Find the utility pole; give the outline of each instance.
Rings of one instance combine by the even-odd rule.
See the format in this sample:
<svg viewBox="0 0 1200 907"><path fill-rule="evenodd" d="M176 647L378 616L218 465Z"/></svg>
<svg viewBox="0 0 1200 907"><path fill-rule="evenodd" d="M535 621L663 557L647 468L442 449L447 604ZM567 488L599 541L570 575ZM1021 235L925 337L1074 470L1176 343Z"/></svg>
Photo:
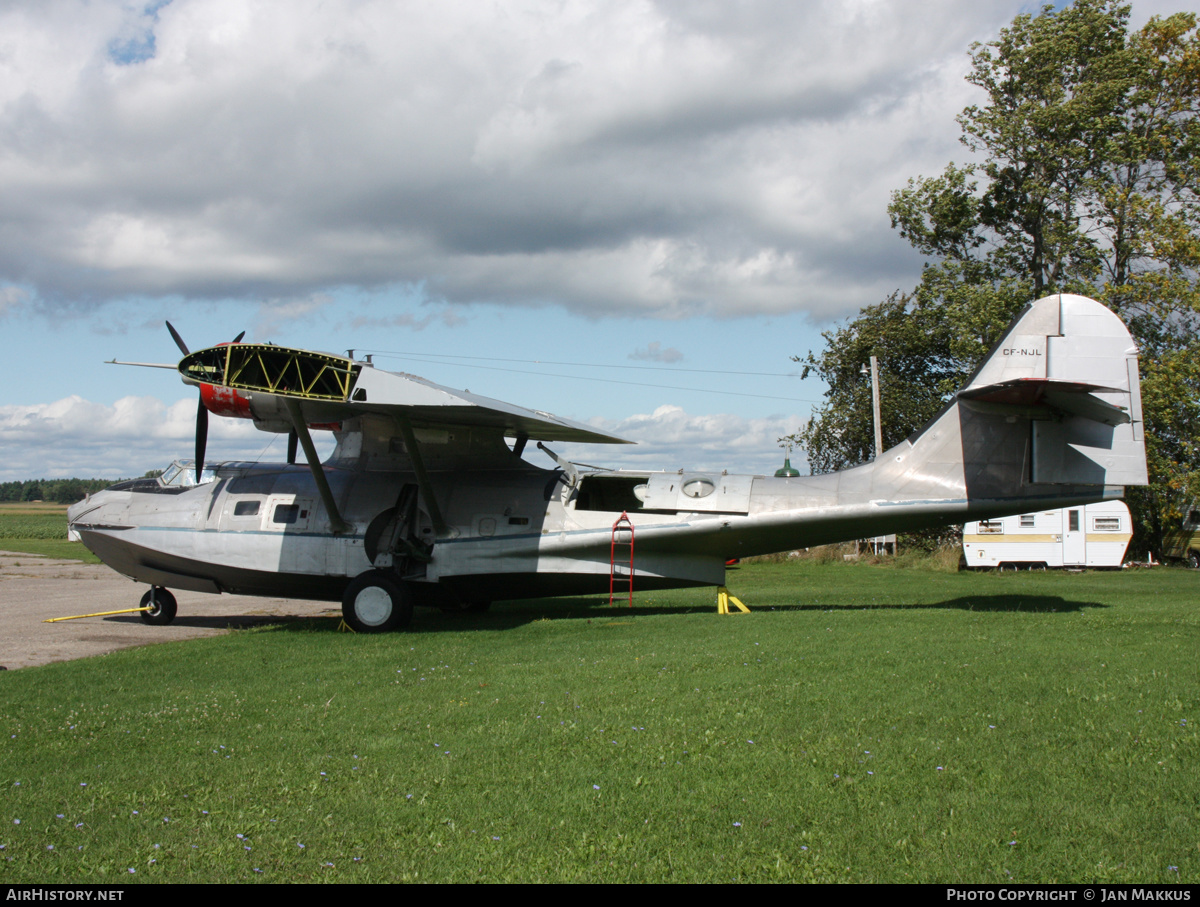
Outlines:
<svg viewBox="0 0 1200 907"><path fill-rule="evenodd" d="M873 355L870 358L870 370L865 364L861 367L860 374L864 377L870 376L872 392L872 403L874 438L874 454L877 459L882 453L881 409L877 357Z"/></svg>
<svg viewBox="0 0 1200 907"><path fill-rule="evenodd" d="M876 458L882 455L883 450L882 443L881 408L877 357L873 355L870 358L870 367L872 387L873 421L874 428L875 454Z"/></svg>
<svg viewBox="0 0 1200 907"><path fill-rule="evenodd" d="M870 376L871 380L875 459L879 459L883 452L882 440L881 401L877 357L873 355L870 358ZM877 553L885 550L889 544L892 549L892 553L896 554L896 538L894 534L872 538L870 543L873 550ZM867 372L867 367L863 366L860 373L865 376Z"/></svg>

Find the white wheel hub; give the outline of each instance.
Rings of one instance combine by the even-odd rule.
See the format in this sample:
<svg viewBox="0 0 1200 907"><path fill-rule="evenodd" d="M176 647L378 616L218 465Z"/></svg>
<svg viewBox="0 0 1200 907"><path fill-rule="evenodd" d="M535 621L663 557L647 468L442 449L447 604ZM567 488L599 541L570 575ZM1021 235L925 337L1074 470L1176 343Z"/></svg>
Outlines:
<svg viewBox="0 0 1200 907"><path fill-rule="evenodd" d="M355 614L364 625L371 626L379 626L385 623L391 616L393 608L392 598L386 590L378 586L368 586L359 592L355 598L354 605Z"/></svg>

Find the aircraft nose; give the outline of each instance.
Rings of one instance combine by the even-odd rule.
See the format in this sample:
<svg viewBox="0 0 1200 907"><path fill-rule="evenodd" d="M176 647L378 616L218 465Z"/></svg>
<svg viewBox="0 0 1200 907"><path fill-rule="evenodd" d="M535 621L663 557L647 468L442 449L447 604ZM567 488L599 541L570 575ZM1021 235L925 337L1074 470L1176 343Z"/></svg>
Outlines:
<svg viewBox="0 0 1200 907"><path fill-rule="evenodd" d="M95 506L92 499L95 495L89 495L83 500L69 506L67 512L67 521L70 523L77 521L81 515L91 509Z"/></svg>
<svg viewBox="0 0 1200 907"><path fill-rule="evenodd" d="M70 526L95 514L104 506L120 496L107 489L88 495L85 499L70 506L67 511L67 521Z"/></svg>

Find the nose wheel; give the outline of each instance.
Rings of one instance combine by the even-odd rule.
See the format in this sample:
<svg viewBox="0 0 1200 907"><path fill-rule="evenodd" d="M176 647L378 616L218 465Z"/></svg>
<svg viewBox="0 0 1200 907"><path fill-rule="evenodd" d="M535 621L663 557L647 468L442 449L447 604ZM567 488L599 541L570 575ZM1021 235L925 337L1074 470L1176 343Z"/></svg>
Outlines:
<svg viewBox="0 0 1200 907"><path fill-rule="evenodd" d="M141 598L139 607L147 610L142 610L140 616L143 621L152 625L166 625L171 623L177 615L177 603L175 598L166 588L153 586Z"/></svg>

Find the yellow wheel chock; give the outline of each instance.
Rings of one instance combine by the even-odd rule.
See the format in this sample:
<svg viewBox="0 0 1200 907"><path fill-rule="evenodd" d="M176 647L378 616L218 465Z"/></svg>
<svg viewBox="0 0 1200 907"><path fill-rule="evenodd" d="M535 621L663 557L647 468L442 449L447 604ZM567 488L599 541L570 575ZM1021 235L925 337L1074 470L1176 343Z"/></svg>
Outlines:
<svg viewBox="0 0 1200 907"><path fill-rule="evenodd" d="M718 588L718 614L726 614L737 613L730 610L730 602L742 613L750 613L750 609L743 604L737 597L730 594L726 587L722 586Z"/></svg>

